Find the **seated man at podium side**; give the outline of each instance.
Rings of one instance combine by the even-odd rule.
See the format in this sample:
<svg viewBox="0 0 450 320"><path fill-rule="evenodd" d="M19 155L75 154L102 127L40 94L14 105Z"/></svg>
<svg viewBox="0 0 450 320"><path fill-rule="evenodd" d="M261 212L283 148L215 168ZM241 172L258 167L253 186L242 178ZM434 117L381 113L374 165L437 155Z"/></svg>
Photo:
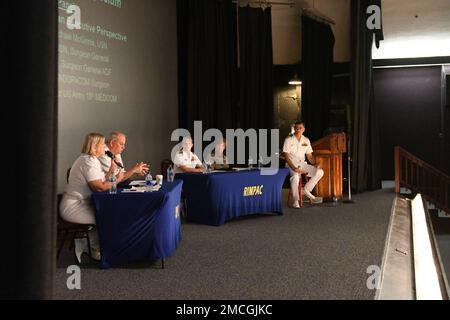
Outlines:
<svg viewBox="0 0 450 320"><path fill-rule="evenodd" d="M313 155L313 150L309 139L302 134L305 132L305 125L303 121L299 121L294 124L294 134L285 139L283 147L283 155L286 160L286 165L290 170L290 175L291 189L294 201L293 208L300 208L299 203L299 195L298 186L301 181L301 174L306 173L310 178L304 187L303 191L308 198L315 201L315 196L311 193L315 186L323 176L324 172L323 170L317 167L313 166L315 164L315 158ZM305 160L305 154L309 161L312 165L308 164Z"/></svg>

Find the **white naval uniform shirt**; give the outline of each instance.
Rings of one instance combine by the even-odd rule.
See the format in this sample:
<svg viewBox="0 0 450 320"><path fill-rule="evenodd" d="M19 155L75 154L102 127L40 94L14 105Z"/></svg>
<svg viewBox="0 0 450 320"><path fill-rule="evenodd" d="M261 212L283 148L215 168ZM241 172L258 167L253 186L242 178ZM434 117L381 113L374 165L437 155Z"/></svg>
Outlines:
<svg viewBox="0 0 450 320"><path fill-rule="evenodd" d="M68 183L66 186L65 193L69 196L79 199L90 199L92 192L87 182L98 180L105 181L105 174L102 170L101 165L97 157L92 156L85 154L83 154L78 157L76 161L72 164Z"/></svg>
<svg viewBox="0 0 450 320"><path fill-rule="evenodd" d="M102 170L102 166L97 157L92 156L85 154L81 154L71 167L68 185L67 183L65 192L60 204L60 214L63 219L72 223L95 224L95 210L92 204L91 197L92 191L89 186L89 182L98 180L105 181L105 174Z"/></svg>
<svg viewBox="0 0 450 320"><path fill-rule="evenodd" d="M106 175L108 173L110 168L112 159L108 156L106 155L106 151L109 151L108 147L105 147L105 154L99 157L98 159L100 162L102 167L103 173L104 171ZM115 156L116 161L122 164L123 166L123 161L120 154ZM125 170L117 166L116 165L115 173L116 177L121 171L125 171Z"/></svg>
<svg viewBox="0 0 450 320"><path fill-rule="evenodd" d="M294 135L286 138L283 147L283 152L288 154L291 160L296 167L300 165L305 162L305 154L309 154L313 152L310 141L308 138L302 135L299 141Z"/></svg>
<svg viewBox="0 0 450 320"><path fill-rule="evenodd" d="M185 150L178 152L177 152L173 161L175 166L175 173L180 173L184 172L178 167L185 166L189 168L196 168L197 166L201 166L202 164L198 157L193 152L189 151L183 151Z"/></svg>

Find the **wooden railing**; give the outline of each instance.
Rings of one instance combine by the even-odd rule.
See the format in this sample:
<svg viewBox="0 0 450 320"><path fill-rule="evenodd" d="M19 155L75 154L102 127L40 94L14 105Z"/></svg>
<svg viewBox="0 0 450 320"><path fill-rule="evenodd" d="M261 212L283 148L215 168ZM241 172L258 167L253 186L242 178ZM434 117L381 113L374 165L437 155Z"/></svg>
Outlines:
<svg viewBox="0 0 450 320"><path fill-rule="evenodd" d="M409 189L415 193L421 193L426 199L428 201L432 203L438 208L450 214L450 206L449 202L450 198L450 177L446 174L430 165L424 161L405 150L400 147L395 147L395 192L399 194L401 186Z"/></svg>

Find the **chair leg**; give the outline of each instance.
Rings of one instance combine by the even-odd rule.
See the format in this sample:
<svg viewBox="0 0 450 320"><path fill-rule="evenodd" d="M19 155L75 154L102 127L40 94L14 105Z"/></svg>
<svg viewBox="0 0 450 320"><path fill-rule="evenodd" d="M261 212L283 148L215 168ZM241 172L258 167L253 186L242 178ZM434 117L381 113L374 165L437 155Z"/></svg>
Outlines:
<svg viewBox="0 0 450 320"><path fill-rule="evenodd" d="M82 262L78 263L78 261L75 251L75 239L82 239L86 238L87 239L88 249L89 260L89 264L92 264L91 249L90 245L90 241L88 233L84 231L75 231L74 233L73 231L73 236L71 241L71 245L70 249L73 249L74 255L78 265L79 264Z"/></svg>
<svg viewBox="0 0 450 320"><path fill-rule="evenodd" d="M289 191L288 195L287 204L288 208L292 208L292 192L290 188Z"/></svg>
<svg viewBox="0 0 450 320"><path fill-rule="evenodd" d="M67 231L64 231L62 240L58 248L57 255L57 259L59 258L61 251L66 241L67 233Z"/></svg>
<svg viewBox="0 0 450 320"><path fill-rule="evenodd" d="M65 244L68 240L70 241L69 250L72 250L78 265L79 264L76 256L75 247L75 239L84 239L84 237L87 241L88 249L89 260L89 264L92 264L93 259L92 256L91 247L91 243L88 231L70 231L64 230L62 234L62 240L58 247L57 254L57 259L58 259L63 248Z"/></svg>
<svg viewBox="0 0 450 320"><path fill-rule="evenodd" d="M161 259L161 264L163 270L165 267L165 259Z"/></svg>
<svg viewBox="0 0 450 320"><path fill-rule="evenodd" d="M72 232L74 231L70 232L72 236L70 244L69 249L70 250L74 249L75 245L74 242L77 232Z"/></svg>
<svg viewBox="0 0 450 320"><path fill-rule="evenodd" d="M71 238L69 243L69 250L71 250L73 252L74 258L76 262L77 266L79 263L76 255L75 248L75 244L76 232L67 232L71 234Z"/></svg>
<svg viewBox="0 0 450 320"><path fill-rule="evenodd" d="M90 264L92 264L92 255L91 248L90 239L88 231L86 231L85 234L87 241L88 247L89 263Z"/></svg>
<svg viewBox="0 0 450 320"><path fill-rule="evenodd" d="M72 237L71 243L71 247L73 247L73 249L71 250L73 253L74 259L76 264L79 265L81 264L82 255L81 253L80 260L79 262L78 258L76 254L75 238L76 240L75 236L73 239Z"/></svg>
<svg viewBox="0 0 450 320"><path fill-rule="evenodd" d="M187 211L187 200L185 199L181 199L180 206L179 204L180 210L180 217L184 219L186 219L188 214Z"/></svg>

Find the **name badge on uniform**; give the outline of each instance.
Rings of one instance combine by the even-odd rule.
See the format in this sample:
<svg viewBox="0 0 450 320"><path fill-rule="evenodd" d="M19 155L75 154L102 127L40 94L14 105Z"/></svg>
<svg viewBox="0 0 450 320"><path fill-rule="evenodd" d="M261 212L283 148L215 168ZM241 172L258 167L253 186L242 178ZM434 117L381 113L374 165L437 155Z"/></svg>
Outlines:
<svg viewBox="0 0 450 320"><path fill-rule="evenodd" d="M303 143L302 145L303 147L307 147L309 145L307 143Z"/></svg>

